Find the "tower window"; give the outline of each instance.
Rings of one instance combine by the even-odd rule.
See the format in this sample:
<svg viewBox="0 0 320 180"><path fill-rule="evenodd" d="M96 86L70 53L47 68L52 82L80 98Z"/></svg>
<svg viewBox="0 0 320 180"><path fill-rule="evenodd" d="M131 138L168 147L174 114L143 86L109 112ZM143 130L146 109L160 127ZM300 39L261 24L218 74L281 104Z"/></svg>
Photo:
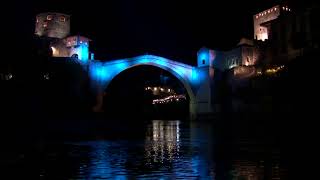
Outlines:
<svg viewBox="0 0 320 180"><path fill-rule="evenodd" d="M65 22L66 20L67 19L63 16L61 16L60 19L61 22Z"/></svg>
<svg viewBox="0 0 320 180"><path fill-rule="evenodd" d="M52 20L52 15L47 15L47 19L48 21Z"/></svg>
<svg viewBox="0 0 320 180"><path fill-rule="evenodd" d="M205 64L205 60L202 60L202 64Z"/></svg>

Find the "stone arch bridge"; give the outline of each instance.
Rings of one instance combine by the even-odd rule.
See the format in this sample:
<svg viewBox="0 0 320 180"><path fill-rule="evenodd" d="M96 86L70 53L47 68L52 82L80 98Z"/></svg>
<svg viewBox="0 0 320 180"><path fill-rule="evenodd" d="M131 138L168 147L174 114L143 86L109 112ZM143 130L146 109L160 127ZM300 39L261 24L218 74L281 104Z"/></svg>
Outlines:
<svg viewBox="0 0 320 180"><path fill-rule="evenodd" d="M209 57L202 55L200 60L198 54L198 66L192 66L172 60L158 56L152 55L142 55L135 57L131 58L121 59L104 62L92 60L88 63L88 67L89 75L91 79L93 87L97 95L97 103L93 110L98 111L102 105L103 101L101 97L103 97L103 93L108 86L115 77L120 73L130 68L142 65L148 65L157 67L167 71L176 77L180 81L181 81L188 94L190 98L190 112L191 118L195 118L199 115L204 115L213 113L212 97L213 89L213 81L214 69L210 67L208 62L206 63L205 61L209 61Z"/></svg>

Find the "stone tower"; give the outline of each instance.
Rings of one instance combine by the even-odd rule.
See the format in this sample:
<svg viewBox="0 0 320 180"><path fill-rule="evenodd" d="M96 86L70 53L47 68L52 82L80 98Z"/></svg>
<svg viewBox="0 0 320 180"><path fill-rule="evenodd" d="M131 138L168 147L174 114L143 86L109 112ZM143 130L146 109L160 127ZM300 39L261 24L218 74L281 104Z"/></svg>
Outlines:
<svg viewBox="0 0 320 180"><path fill-rule="evenodd" d="M35 34L41 37L46 37L62 39L68 36L70 32L70 16L65 14L59 13L52 13L48 12L46 13L42 13L37 15L36 17Z"/></svg>
<svg viewBox="0 0 320 180"><path fill-rule="evenodd" d="M270 26L269 28L271 22L279 18L279 16L286 13L291 11L291 9L286 5L277 5L273 7L253 15L254 29L254 39L263 41L269 39L270 34L271 34L270 30Z"/></svg>

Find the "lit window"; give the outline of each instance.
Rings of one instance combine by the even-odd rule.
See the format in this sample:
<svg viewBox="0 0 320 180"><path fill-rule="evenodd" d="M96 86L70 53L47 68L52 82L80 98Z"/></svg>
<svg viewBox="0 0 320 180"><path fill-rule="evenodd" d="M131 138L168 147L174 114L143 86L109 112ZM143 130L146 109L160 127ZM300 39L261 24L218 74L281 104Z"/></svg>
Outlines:
<svg viewBox="0 0 320 180"><path fill-rule="evenodd" d="M270 12L273 12L273 9L271 9Z"/></svg>
<svg viewBox="0 0 320 180"><path fill-rule="evenodd" d="M48 21L52 20L52 15L48 15L47 18Z"/></svg>
<svg viewBox="0 0 320 180"><path fill-rule="evenodd" d="M278 8L274 8L275 12L277 9Z"/></svg>
<svg viewBox="0 0 320 180"><path fill-rule="evenodd" d="M288 11L288 8L286 6L286 11Z"/></svg>
<svg viewBox="0 0 320 180"><path fill-rule="evenodd" d="M268 13L270 13L270 10L268 10Z"/></svg>
<svg viewBox="0 0 320 180"><path fill-rule="evenodd" d="M265 16L267 13L268 12L264 12Z"/></svg>
<svg viewBox="0 0 320 180"><path fill-rule="evenodd" d="M66 20L67 19L63 16L61 16L60 19L61 22L65 22Z"/></svg>
<svg viewBox="0 0 320 180"><path fill-rule="evenodd" d="M44 22L43 26L45 29L48 25L48 23L46 22Z"/></svg>
<svg viewBox="0 0 320 180"><path fill-rule="evenodd" d="M257 20L259 16L256 16L256 18Z"/></svg>
<svg viewBox="0 0 320 180"><path fill-rule="evenodd" d="M84 42L80 41L81 44Z"/></svg>
<svg viewBox="0 0 320 180"><path fill-rule="evenodd" d="M285 7L281 7L283 8L284 11L285 9Z"/></svg>
<svg viewBox="0 0 320 180"><path fill-rule="evenodd" d="M36 23L39 23L39 19L37 17L36 19Z"/></svg>

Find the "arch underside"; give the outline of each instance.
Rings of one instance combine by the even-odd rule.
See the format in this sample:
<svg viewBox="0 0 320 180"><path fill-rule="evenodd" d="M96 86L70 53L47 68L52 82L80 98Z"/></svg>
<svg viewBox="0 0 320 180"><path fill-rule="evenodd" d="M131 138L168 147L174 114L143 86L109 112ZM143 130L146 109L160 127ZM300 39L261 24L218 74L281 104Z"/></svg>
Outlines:
<svg viewBox="0 0 320 180"><path fill-rule="evenodd" d="M106 90L113 79L117 76L122 72L126 71L127 70L135 67L144 65L157 67L170 73L175 77L182 83L188 94L190 98L190 101L194 101L195 97L195 96L192 90L190 83L186 80L184 79L179 75L173 71L169 68L153 63L142 63L140 64L136 64L129 67L123 70L116 74L115 74L113 78L109 80L107 84L105 84L103 89Z"/></svg>
<svg viewBox="0 0 320 180"><path fill-rule="evenodd" d="M148 65L160 68L170 73L175 77L182 83L188 94L190 98L190 102L195 102L195 94L192 87L192 83L190 79L192 80L193 67L162 58L162 57L153 56L149 57L142 56L134 59L124 60L117 60L105 63L100 65L99 70L92 69L94 71L98 71L98 77L100 74L101 78L93 78L97 80L100 87L100 91L105 91L111 82L117 75L126 70L139 66L144 65ZM146 55L149 56L151 55Z"/></svg>

